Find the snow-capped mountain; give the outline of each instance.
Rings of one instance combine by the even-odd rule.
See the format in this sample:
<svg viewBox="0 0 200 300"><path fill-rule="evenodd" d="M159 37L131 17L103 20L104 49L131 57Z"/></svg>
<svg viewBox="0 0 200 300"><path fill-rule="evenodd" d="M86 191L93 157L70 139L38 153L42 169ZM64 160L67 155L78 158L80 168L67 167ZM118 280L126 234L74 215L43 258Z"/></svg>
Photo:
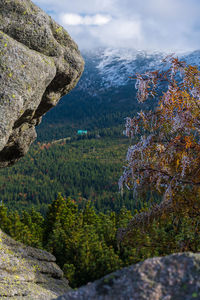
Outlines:
<svg viewBox="0 0 200 300"><path fill-rule="evenodd" d="M105 49L102 53L100 57L100 61L97 66L97 70L98 70L102 78L102 84L107 87L114 86L118 86L126 84L130 81L130 77L134 76L136 73L140 73L157 68L159 67L165 54L156 52L150 53L143 51L134 50L126 49Z"/></svg>
<svg viewBox="0 0 200 300"><path fill-rule="evenodd" d="M138 103L136 97L135 82L134 78L136 73L143 73L148 70L153 70L160 69L162 65L162 61L169 53L139 51L131 49L114 49L108 48L82 52L85 62L85 70L80 80L75 89L63 98L55 109L50 111L44 119L44 122L52 124L58 123L62 126L73 126L81 126L90 130L92 128L105 128L115 126L121 122L125 116L132 115L142 109L151 109L154 104L150 101L142 105ZM189 64L200 66L200 50L188 53L179 53L174 55L185 61ZM66 136L66 130L63 130L63 136Z"/></svg>
<svg viewBox="0 0 200 300"><path fill-rule="evenodd" d="M93 83L98 83L98 89L107 89L112 87L116 87L125 85L131 81L131 77L138 73L144 72L147 70L152 70L158 68L166 54L157 52L148 53L144 51L140 51L132 49L119 49L108 48L104 49L100 49L87 52L82 52L86 63L85 67L84 80L87 75L87 80L83 83L83 80L79 81L82 88L89 84L91 88L93 84L89 82L90 80L90 75L92 75L92 79ZM91 68L93 68L92 74L88 72L92 72Z"/></svg>
<svg viewBox="0 0 200 300"><path fill-rule="evenodd" d="M187 64L194 65L198 65L196 66L200 67L200 50L196 50L196 51L191 52L181 56L180 58L186 62Z"/></svg>
<svg viewBox="0 0 200 300"><path fill-rule="evenodd" d="M189 53L170 53L154 51L149 52L131 49L118 49L108 48L104 49L100 49L87 52L82 52L86 63L85 68L85 72L82 79L79 84L81 88L87 89L94 92L94 84L95 86L95 90L104 90L109 88L123 86L133 81L130 77L134 77L135 73L145 73L143 72L161 68L163 59L168 55L172 54L179 57L179 59L184 60L189 64L196 65L200 66L200 51L196 51Z"/></svg>

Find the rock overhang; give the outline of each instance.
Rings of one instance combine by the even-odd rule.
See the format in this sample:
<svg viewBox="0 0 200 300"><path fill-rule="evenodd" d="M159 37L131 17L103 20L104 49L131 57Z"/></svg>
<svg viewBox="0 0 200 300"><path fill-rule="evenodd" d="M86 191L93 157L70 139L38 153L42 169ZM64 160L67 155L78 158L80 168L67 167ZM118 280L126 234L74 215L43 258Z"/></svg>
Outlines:
<svg viewBox="0 0 200 300"><path fill-rule="evenodd" d="M28 151L30 144L35 140L36 136L35 126L39 124L43 115L58 103L59 99L73 89L78 81L83 71L84 66L84 62L76 44L71 38L65 29L59 25L49 16L29 0L1 0L0 5L0 94L0 167L5 167L13 164Z"/></svg>

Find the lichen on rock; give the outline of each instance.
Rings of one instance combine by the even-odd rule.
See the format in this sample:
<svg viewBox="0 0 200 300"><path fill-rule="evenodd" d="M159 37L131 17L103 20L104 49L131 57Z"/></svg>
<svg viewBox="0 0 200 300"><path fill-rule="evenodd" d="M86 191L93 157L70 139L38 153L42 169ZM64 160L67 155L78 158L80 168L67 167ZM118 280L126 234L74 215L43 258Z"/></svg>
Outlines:
<svg viewBox="0 0 200 300"><path fill-rule="evenodd" d="M69 290L68 281L63 277L63 273L60 268L56 265L54 256L46 251L26 246L14 240L5 234L0 229L0 299L22 299L26 300L30 299L47 300L53 299Z"/></svg>
<svg viewBox="0 0 200 300"><path fill-rule="evenodd" d="M0 5L0 167L4 167L12 164L15 162L28 151L30 145L36 138L35 126L40 123L42 115L57 104L60 98L71 90L77 83L83 71L84 63L77 46L66 31L59 25L55 21L29 0L1 0Z"/></svg>

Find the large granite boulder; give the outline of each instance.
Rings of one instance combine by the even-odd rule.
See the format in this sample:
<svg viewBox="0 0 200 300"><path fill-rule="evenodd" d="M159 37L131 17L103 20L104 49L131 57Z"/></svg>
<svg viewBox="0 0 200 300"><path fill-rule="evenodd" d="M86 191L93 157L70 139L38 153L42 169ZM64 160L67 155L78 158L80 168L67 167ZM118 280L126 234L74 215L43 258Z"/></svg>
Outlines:
<svg viewBox="0 0 200 300"><path fill-rule="evenodd" d="M143 262L137 264L123 269L106 276L101 279L89 284L74 291L70 291L63 296L56 299L59 300L137 300L200 300L200 254L186 253L181 254L175 254L164 257L159 257L148 259Z"/></svg>
<svg viewBox="0 0 200 300"><path fill-rule="evenodd" d="M0 230L0 299L8 299L41 300L48 300L53 299L69 290L68 281L63 278L63 273L60 268L56 265L54 256L48 252L30 247L27 247L9 237Z"/></svg>
<svg viewBox="0 0 200 300"><path fill-rule="evenodd" d="M77 46L66 31L29 0L1 0L0 3L0 167L4 167L12 164L27 152L29 146L36 138L35 126L39 124L42 116L51 108L56 105L60 98L67 93L75 86L83 71L84 63Z"/></svg>

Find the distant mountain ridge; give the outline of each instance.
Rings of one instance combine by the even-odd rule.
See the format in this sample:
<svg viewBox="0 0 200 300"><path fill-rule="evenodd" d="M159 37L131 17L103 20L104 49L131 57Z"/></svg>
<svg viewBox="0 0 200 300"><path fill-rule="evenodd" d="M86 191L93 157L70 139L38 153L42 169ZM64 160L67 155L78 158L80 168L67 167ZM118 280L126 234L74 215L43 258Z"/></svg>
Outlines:
<svg viewBox="0 0 200 300"><path fill-rule="evenodd" d="M86 71L89 63L91 68L92 66L95 68L101 80L101 87L105 89L106 88L124 85L131 81L130 76L132 76L136 73L143 73L143 72L157 69L161 67L163 59L168 55L173 55L173 53L154 51L149 52L147 51L131 49L121 48L123 49L106 48L104 49L99 49L82 53L85 59L86 63L85 71ZM200 66L200 50L187 53L174 53L174 56L178 56L180 59L185 61L189 64L196 65ZM79 85L82 86L82 81L80 81Z"/></svg>
<svg viewBox="0 0 200 300"><path fill-rule="evenodd" d="M86 51L82 53L85 61L85 70L79 82L76 87L71 93L64 97L55 109L49 112L44 119L43 123L38 130L40 141L63 138L67 136L75 135L78 129L86 129L90 131L122 125L126 116L132 115L139 110L144 109L145 106L137 103L134 77L136 73L143 73L148 70L155 70L161 68L163 59L170 53L155 51L149 52L130 49L125 49L102 48L94 50ZM192 52L175 54L179 59L184 60L189 64L200 66L200 50ZM145 104L148 108L152 106L152 102L148 104ZM47 128L47 124L52 128Z"/></svg>
<svg viewBox="0 0 200 300"><path fill-rule="evenodd" d="M89 75L88 72L91 71L91 79L94 79L94 71L95 73L95 80L92 80L92 82L88 82L88 79L83 85L83 78L78 85L83 89L87 86L86 85L90 87L97 84L100 91L113 87L117 87L125 85L131 81L130 77L134 75L137 72L144 72L148 69L149 70L154 69L160 66L162 59L166 56L162 53L156 52L148 53L144 51L140 51L131 49L120 49L106 48L104 49L100 49L88 51L82 53L86 63L84 76L85 74Z"/></svg>

